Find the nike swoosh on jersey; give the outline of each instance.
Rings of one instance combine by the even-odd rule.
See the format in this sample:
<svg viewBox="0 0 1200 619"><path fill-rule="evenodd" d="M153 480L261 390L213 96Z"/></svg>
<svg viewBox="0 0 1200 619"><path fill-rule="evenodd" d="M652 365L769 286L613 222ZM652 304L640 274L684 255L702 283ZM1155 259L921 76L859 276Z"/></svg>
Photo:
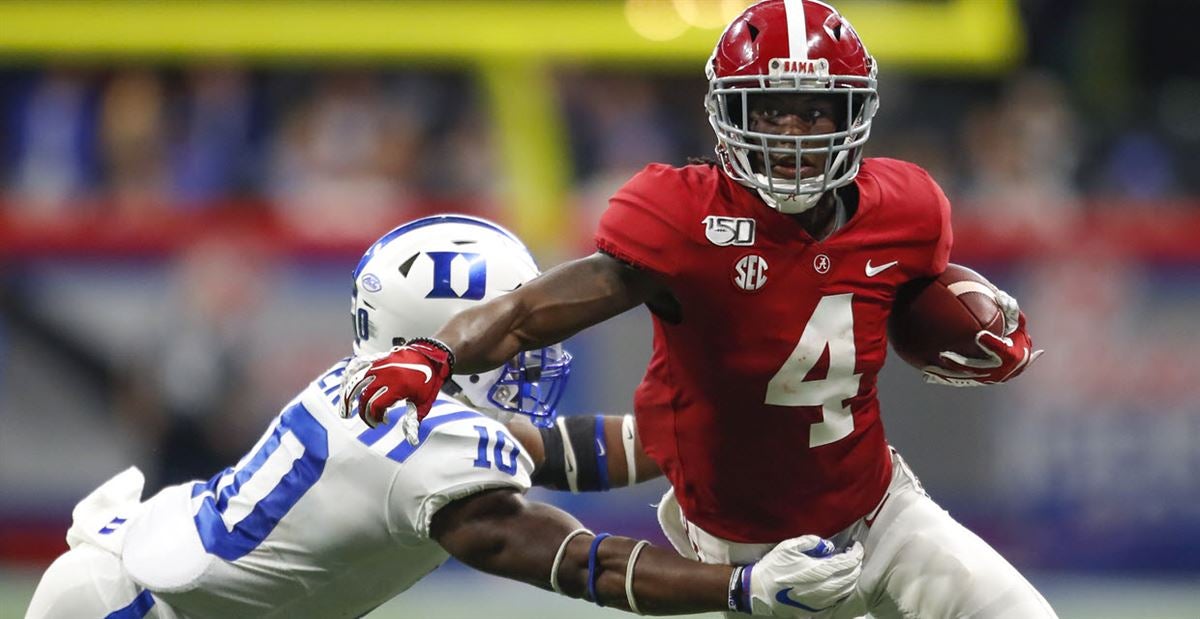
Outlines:
<svg viewBox="0 0 1200 619"><path fill-rule="evenodd" d="M606 451L604 443L601 442L601 439L597 438L596 441L598 453L597 456L606 456Z"/></svg>
<svg viewBox="0 0 1200 619"><path fill-rule="evenodd" d="M818 613L832 607L820 608L816 608L805 605L792 599L788 594L793 588L789 587L779 591L776 595L776 600L782 604L802 609L812 613Z"/></svg>
<svg viewBox="0 0 1200 619"><path fill-rule="evenodd" d="M893 261L874 267L871 265L871 261L869 259L866 264L865 270L867 277L873 277L886 270L898 264L898 261Z"/></svg>
<svg viewBox="0 0 1200 619"><path fill-rule="evenodd" d="M374 369L379 370L396 367L397 368L414 370L423 373L425 377L425 383L428 383L432 377L432 370L426 366L418 364L398 363L389 363L376 368Z"/></svg>

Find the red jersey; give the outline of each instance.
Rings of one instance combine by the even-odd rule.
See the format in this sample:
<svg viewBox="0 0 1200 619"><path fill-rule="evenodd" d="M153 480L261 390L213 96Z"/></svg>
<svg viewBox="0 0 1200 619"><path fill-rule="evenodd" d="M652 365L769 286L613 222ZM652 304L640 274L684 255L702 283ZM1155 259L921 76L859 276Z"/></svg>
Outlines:
<svg viewBox="0 0 1200 619"><path fill-rule="evenodd" d="M809 533L830 536L867 514L880 500L891 478L891 462L880 418L875 382L886 357L886 323L898 286L912 279L939 274L946 267L952 239L949 203L937 184L919 166L891 159L865 159L855 182L859 192L858 210L846 224L823 241L815 241L793 218L767 207L758 196L712 166L649 165L614 195L596 233L598 249L657 275L682 305L678 324L655 315L653 353L645 376L635 395L635 411L642 443L673 485L686 518L711 534L736 542L765 543Z"/></svg>

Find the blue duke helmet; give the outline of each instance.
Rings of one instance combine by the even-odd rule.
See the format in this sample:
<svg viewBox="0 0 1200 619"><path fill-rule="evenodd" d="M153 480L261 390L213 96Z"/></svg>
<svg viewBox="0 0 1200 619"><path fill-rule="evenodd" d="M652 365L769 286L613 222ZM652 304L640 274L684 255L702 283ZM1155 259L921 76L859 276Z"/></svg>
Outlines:
<svg viewBox="0 0 1200 619"><path fill-rule="evenodd" d="M380 238L367 250L355 270L352 303L355 355L365 356L385 353L410 339L431 335L457 313L513 290L541 273L529 251L514 234L487 220L462 215L442 215L419 219L399 226ZM571 356L559 345L524 352L497 369L477 374L451 376L442 391L504 422L513 414L527 415L539 427L551 426L569 373Z"/></svg>

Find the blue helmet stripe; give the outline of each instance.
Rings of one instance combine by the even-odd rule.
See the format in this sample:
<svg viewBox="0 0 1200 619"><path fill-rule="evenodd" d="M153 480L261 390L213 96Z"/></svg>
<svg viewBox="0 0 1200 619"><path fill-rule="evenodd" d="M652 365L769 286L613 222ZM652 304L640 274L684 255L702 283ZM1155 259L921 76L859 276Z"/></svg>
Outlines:
<svg viewBox="0 0 1200 619"><path fill-rule="evenodd" d="M479 218L463 215L438 215L418 219L395 228L376 241L364 254L355 269L353 274L354 280L358 278L366 264L374 255L376 251L396 239L412 231L432 225L447 223L458 223L477 226L497 232L510 239L520 247L524 248L524 244L512 233L490 222Z"/></svg>

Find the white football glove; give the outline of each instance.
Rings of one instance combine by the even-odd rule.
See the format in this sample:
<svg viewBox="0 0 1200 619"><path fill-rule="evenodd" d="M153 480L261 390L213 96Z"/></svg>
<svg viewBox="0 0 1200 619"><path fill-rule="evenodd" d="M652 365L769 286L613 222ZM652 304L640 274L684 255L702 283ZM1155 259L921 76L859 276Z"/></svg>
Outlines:
<svg viewBox="0 0 1200 619"><path fill-rule="evenodd" d="M813 534L783 541L756 563L746 567L750 571L748 591L751 615L789 617L826 617L832 614L837 606L853 594L862 568L863 548L857 541L845 551L837 552L831 542Z"/></svg>

